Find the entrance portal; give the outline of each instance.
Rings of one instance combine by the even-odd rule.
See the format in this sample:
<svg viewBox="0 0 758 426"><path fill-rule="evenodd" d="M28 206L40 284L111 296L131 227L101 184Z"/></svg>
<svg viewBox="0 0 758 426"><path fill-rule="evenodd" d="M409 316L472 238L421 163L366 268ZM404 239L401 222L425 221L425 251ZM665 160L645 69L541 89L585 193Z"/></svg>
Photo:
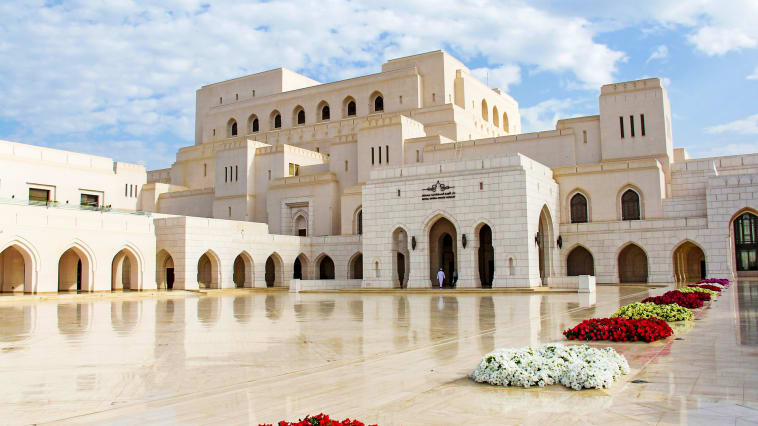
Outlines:
<svg viewBox="0 0 758 426"><path fill-rule="evenodd" d="M648 276L648 266L647 257L644 251L638 246L634 244L630 244L619 253L618 259L619 279L621 283L642 283L647 282Z"/></svg>
<svg viewBox="0 0 758 426"><path fill-rule="evenodd" d="M736 219L733 224L734 230L735 249L736 269L738 273L752 271L758 271L758 216L749 212L745 212Z"/></svg>
<svg viewBox="0 0 758 426"><path fill-rule="evenodd" d="M0 252L0 291L5 292L25 292L25 282L31 278L26 276L27 272L27 267L25 258L21 251L15 247L11 246Z"/></svg>
<svg viewBox="0 0 758 426"><path fill-rule="evenodd" d="M701 248L689 241L687 241L678 246L673 255L674 269L674 274L676 282L693 282L705 278L705 255Z"/></svg>
<svg viewBox="0 0 758 426"><path fill-rule="evenodd" d="M89 291L90 287L89 283L90 269L90 264L88 258L78 248L72 247L62 254L59 261L58 288L59 291Z"/></svg>
<svg viewBox="0 0 758 426"><path fill-rule="evenodd" d="M591 253L585 248L581 246L576 246L569 254L567 258L567 276L590 275L594 275L594 259Z"/></svg>
<svg viewBox="0 0 758 426"><path fill-rule="evenodd" d="M430 278L433 286L438 286L437 276L438 270L442 269L445 275L443 285L450 287L453 283L453 276L457 269L457 232L454 225L447 219L443 217L438 219L430 229L429 234L430 258Z"/></svg>
<svg viewBox="0 0 758 426"><path fill-rule="evenodd" d="M266 286L269 287L281 286L282 269L282 262L281 257L276 253L272 253L267 259L265 265L265 277Z"/></svg>
<svg viewBox="0 0 758 426"><path fill-rule="evenodd" d="M482 288L491 288L493 283L494 273L494 249L492 243L492 231L489 225L484 224L479 230L478 267L479 277Z"/></svg>
<svg viewBox="0 0 758 426"><path fill-rule="evenodd" d="M406 288L409 275L408 260L409 256L408 243L408 239L406 231L403 228L399 227L393 231L392 238L392 251L393 271L396 271L391 274L393 281L393 287L400 288Z"/></svg>
<svg viewBox="0 0 758 426"><path fill-rule="evenodd" d="M538 228L537 240L539 260L539 269L540 277L543 286L548 284L546 278L551 275L550 271L552 270L551 263L552 258L551 255L552 243L554 240L553 235L552 220L549 212L546 206L544 206L540 214Z"/></svg>

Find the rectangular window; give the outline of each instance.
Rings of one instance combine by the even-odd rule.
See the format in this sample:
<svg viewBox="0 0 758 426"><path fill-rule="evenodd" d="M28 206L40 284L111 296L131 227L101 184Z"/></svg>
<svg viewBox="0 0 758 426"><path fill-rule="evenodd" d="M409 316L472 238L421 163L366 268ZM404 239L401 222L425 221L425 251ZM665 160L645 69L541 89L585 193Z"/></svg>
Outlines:
<svg viewBox="0 0 758 426"><path fill-rule="evenodd" d="M378 160L379 164L382 164L382 152L381 147L378 147Z"/></svg>
<svg viewBox="0 0 758 426"><path fill-rule="evenodd" d="M80 204L83 206L94 207L98 207L99 205L99 196L90 194L81 194L81 199Z"/></svg>
<svg viewBox="0 0 758 426"><path fill-rule="evenodd" d="M268 170L268 179L270 182L271 178L271 170Z"/></svg>
<svg viewBox="0 0 758 426"><path fill-rule="evenodd" d="M375 164L375 158L374 149L372 146L371 151L371 163L372 165Z"/></svg>
<svg viewBox="0 0 758 426"><path fill-rule="evenodd" d="M641 132L641 136L645 136L646 135L645 122L645 118L644 114L641 114L640 116Z"/></svg>
<svg viewBox="0 0 758 426"><path fill-rule="evenodd" d="M133 185L129 185L129 197L133 197Z"/></svg>
<svg viewBox="0 0 758 426"><path fill-rule="evenodd" d="M624 131L624 127L623 116L621 116L619 117L620 123L620 135L622 139L625 137Z"/></svg>
<svg viewBox="0 0 758 426"><path fill-rule="evenodd" d="M583 143L586 144L587 144L588 140L587 135L587 131L585 130L583 130Z"/></svg>
<svg viewBox="0 0 758 426"><path fill-rule="evenodd" d="M347 172L349 167L348 162L348 160L345 160L344 167L345 168L345 172Z"/></svg>
<svg viewBox="0 0 758 426"><path fill-rule="evenodd" d="M227 167L224 168L225 174L225 182L228 182L228 177L227 179L228 174Z"/></svg>
<svg viewBox="0 0 758 426"><path fill-rule="evenodd" d="M293 163L289 163L289 175L292 176L298 176L299 174L299 165Z"/></svg>
<svg viewBox="0 0 758 426"><path fill-rule="evenodd" d="M416 161L417 163L420 162L420 151L418 150L416 150Z"/></svg>
<svg viewBox="0 0 758 426"><path fill-rule="evenodd" d="M203 168L203 176L206 177L207 175L207 164L204 163Z"/></svg>
<svg viewBox="0 0 758 426"><path fill-rule="evenodd" d="M238 181L238 166L235 166L235 181Z"/></svg>
<svg viewBox="0 0 758 426"><path fill-rule="evenodd" d="M634 120L634 116L632 115L630 115L630 133L631 137L635 137L635 131Z"/></svg>
<svg viewBox="0 0 758 426"><path fill-rule="evenodd" d="M385 147L385 151L386 163L389 164L389 148L387 144Z"/></svg>
<svg viewBox="0 0 758 426"><path fill-rule="evenodd" d="M130 185L126 184L125 185L125 197L129 196L128 195L128 186Z"/></svg>
<svg viewBox="0 0 758 426"><path fill-rule="evenodd" d="M30 188L29 191L29 200L31 201L46 202L50 201L50 191L42 189Z"/></svg>

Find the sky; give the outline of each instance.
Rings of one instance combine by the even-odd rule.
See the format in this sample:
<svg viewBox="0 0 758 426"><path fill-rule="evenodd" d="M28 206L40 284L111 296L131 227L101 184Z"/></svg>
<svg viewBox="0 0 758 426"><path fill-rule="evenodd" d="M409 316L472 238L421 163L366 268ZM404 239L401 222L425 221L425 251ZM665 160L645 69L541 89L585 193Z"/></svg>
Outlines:
<svg viewBox="0 0 758 426"><path fill-rule="evenodd" d="M692 157L758 153L758 1L754 0L516 1L359 0L277 1L262 2L173 0L147 2L123 0L23 1L4 0L0 7L0 139L94 154L146 165L150 169L170 167L178 147L194 144L195 91L203 85L283 66L325 83L379 71L387 59L440 49L448 50L493 87L504 89L519 102L524 132L554 129L557 119L598 113L598 97L601 84L660 76L670 96L675 147L685 147Z"/></svg>

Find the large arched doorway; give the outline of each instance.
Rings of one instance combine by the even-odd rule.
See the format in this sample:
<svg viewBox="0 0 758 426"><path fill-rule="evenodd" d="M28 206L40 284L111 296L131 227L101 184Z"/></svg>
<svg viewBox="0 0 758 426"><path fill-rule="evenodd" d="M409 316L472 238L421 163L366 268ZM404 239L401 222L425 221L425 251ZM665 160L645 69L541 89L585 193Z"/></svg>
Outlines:
<svg viewBox="0 0 758 426"><path fill-rule="evenodd" d="M735 264L737 273L749 273L758 271L758 216L750 212L745 212L738 216L733 222L733 226L735 249Z"/></svg>
<svg viewBox="0 0 758 426"><path fill-rule="evenodd" d="M91 267L89 258L83 250L77 247L71 247L62 254L59 260L58 275L58 290L66 292L81 291L90 291L90 287Z"/></svg>
<svg viewBox="0 0 758 426"><path fill-rule="evenodd" d="M648 262L646 254L640 247L635 244L629 244L619 253L618 260L619 279L621 283L642 283L647 282L648 276Z"/></svg>
<svg viewBox="0 0 758 426"><path fill-rule="evenodd" d="M538 245L539 267L539 272L542 285L548 285L546 278L552 275L552 242L554 241L553 234L552 219L546 205L545 205L540 213L538 225L538 232L536 240Z"/></svg>
<svg viewBox="0 0 758 426"><path fill-rule="evenodd" d="M457 269L457 231L454 225L447 218L441 217L435 221L429 232L430 262L430 278L433 286L439 286L437 279L437 273L441 268L445 275L443 286L451 286L453 282L453 276Z"/></svg>
<svg viewBox="0 0 758 426"><path fill-rule="evenodd" d="M254 268L252 257L246 252L241 252L235 259L233 266L233 281L235 285L235 288L249 288L253 287L254 278L253 274Z"/></svg>
<svg viewBox="0 0 758 426"><path fill-rule="evenodd" d="M276 287L281 286L282 272L282 262L281 257L276 253L274 253L268 257L265 264L265 281L267 287Z"/></svg>
<svg viewBox="0 0 758 426"><path fill-rule="evenodd" d="M594 270L594 259L591 253L583 246L577 246L571 251L567 257L567 276L591 275L595 275Z"/></svg>
<svg viewBox="0 0 758 426"><path fill-rule="evenodd" d="M161 250L157 253L156 260L156 264L157 268L156 279L157 288L169 290L173 289L175 278L174 262L172 256L165 250Z"/></svg>
<svg viewBox="0 0 758 426"><path fill-rule="evenodd" d="M328 255L324 255L317 261L318 279L320 280L331 279L335 279L335 266L333 261Z"/></svg>
<svg viewBox="0 0 758 426"><path fill-rule="evenodd" d="M477 234L478 240L478 248L477 252L478 266L478 273L480 284L482 288L491 288L493 283L494 275L494 249L492 243L492 230L488 224L481 225Z"/></svg>
<svg viewBox="0 0 758 426"><path fill-rule="evenodd" d="M701 248L690 241L685 241L676 248L673 253L674 277L677 282L692 282L706 278L705 261L705 255Z"/></svg>
<svg viewBox="0 0 758 426"><path fill-rule="evenodd" d="M208 251L199 258L197 266L197 277L198 287L203 289L216 288L220 288L220 271L218 259L212 252Z"/></svg>
<svg viewBox="0 0 758 426"><path fill-rule="evenodd" d="M0 251L0 292L32 292L32 277L34 272L31 255L23 248L14 244Z"/></svg>
<svg viewBox="0 0 758 426"><path fill-rule="evenodd" d="M392 235L392 243L393 247L392 252L393 271L392 276L394 287L406 288L409 275L409 260L408 239L406 231L402 228L397 228Z"/></svg>
<svg viewBox="0 0 758 426"><path fill-rule="evenodd" d="M297 279L306 280L310 279L310 263L309 259L302 252L295 260L293 264L293 279Z"/></svg>
<svg viewBox="0 0 758 426"><path fill-rule="evenodd" d="M140 279L139 262L136 256L131 250L124 248L115 255L112 261L112 283L111 290L139 290L140 286L139 277Z"/></svg>
<svg viewBox="0 0 758 426"><path fill-rule="evenodd" d="M349 263L349 275L350 279L363 279L363 263L362 254L359 252L354 255L351 259Z"/></svg>

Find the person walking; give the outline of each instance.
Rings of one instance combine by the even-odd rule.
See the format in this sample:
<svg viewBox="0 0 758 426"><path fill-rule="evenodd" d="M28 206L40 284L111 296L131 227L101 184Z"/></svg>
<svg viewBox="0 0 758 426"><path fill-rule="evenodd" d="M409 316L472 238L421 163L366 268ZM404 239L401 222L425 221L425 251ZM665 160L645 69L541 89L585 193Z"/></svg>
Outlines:
<svg viewBox="0 0 758 426"><path fill-rule="evenodd" d="M455 288L457 284L458 278L458 276L457 271L453 271L452 280L452 287Z"/></svg>
<svg viewBox="0 0 758 426"><path fill-rule="evenodd" d="M442 268L440 268L437 274L437 278L439 282L439 287L442 288L443 286L443 282L445 278L445 274Z"/></svg>

